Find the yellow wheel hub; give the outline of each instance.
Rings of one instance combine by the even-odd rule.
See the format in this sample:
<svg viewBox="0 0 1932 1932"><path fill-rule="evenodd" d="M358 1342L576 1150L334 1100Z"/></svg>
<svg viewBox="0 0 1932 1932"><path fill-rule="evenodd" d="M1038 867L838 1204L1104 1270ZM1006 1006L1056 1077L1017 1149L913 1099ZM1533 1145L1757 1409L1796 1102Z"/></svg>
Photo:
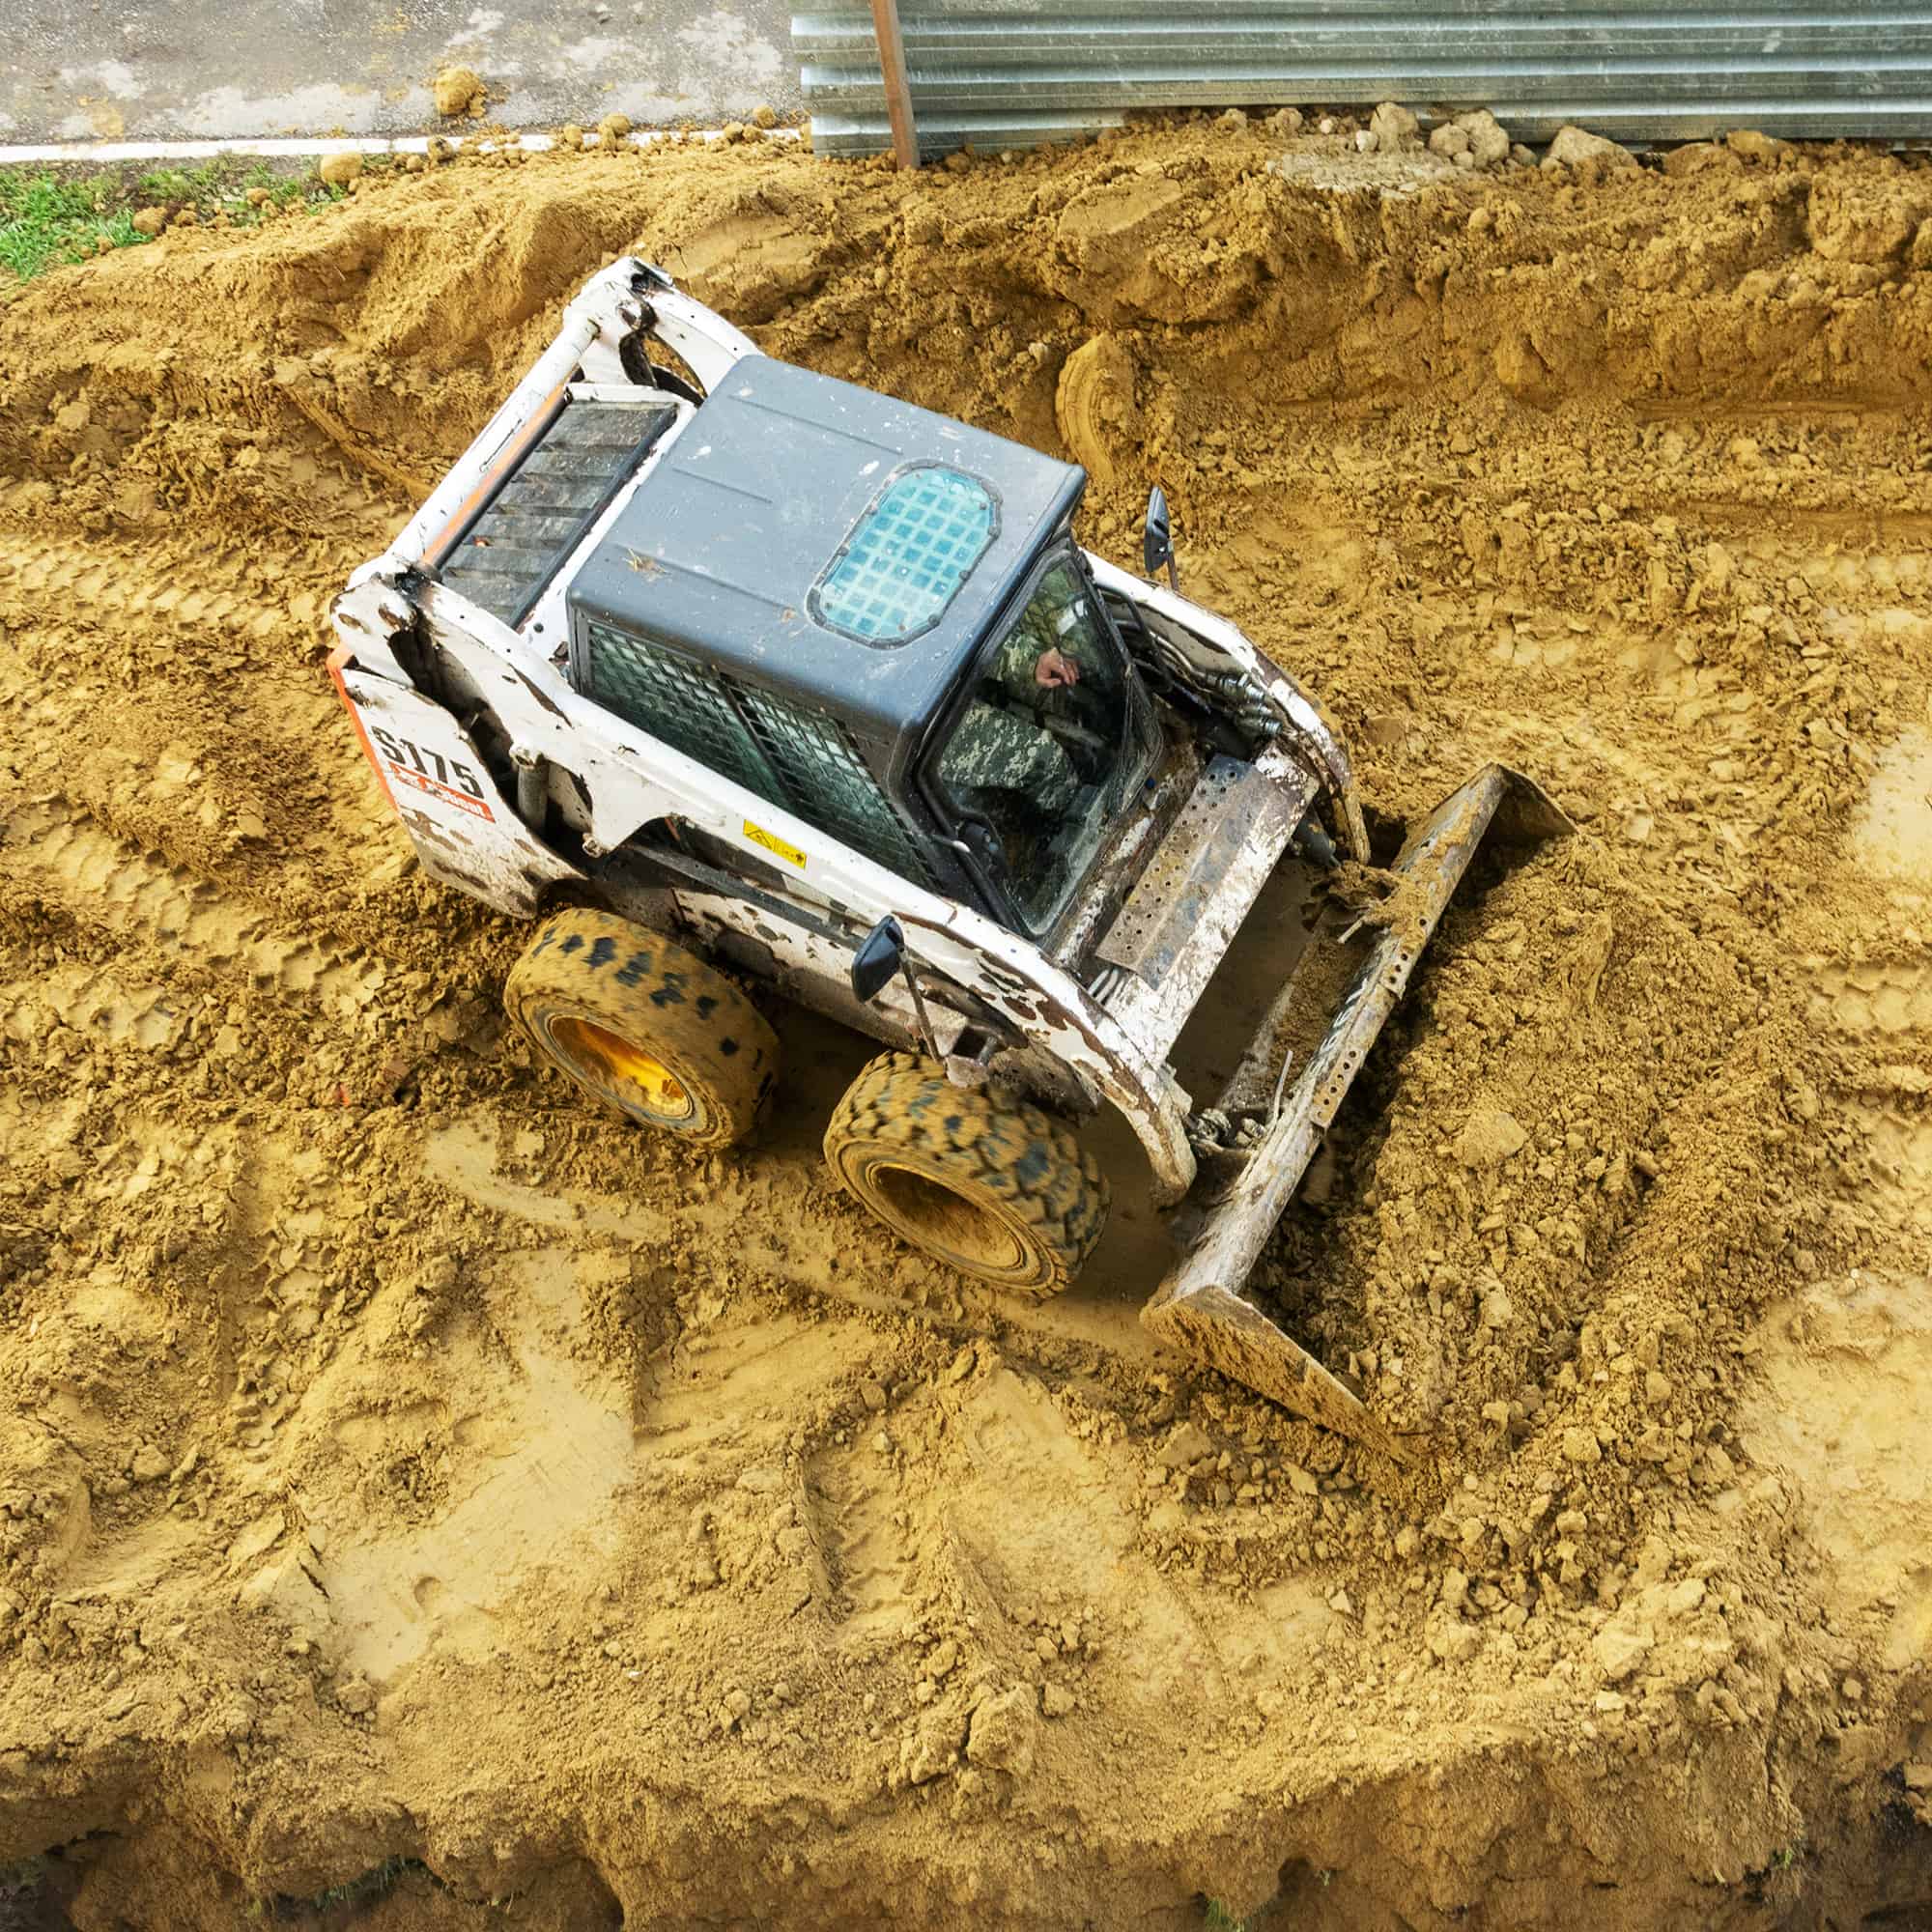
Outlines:
<svg viewBox="0 0 1932 1932"><path fill-rule="evenodd" d="M691 1117L696 1105L688 1090L661 1061L624 1037L579 1016L554 1021L551 1029L553 1038L573 1060L615 1090L633 1090L642 1109L661 1121L671 1122Z"/></svg>

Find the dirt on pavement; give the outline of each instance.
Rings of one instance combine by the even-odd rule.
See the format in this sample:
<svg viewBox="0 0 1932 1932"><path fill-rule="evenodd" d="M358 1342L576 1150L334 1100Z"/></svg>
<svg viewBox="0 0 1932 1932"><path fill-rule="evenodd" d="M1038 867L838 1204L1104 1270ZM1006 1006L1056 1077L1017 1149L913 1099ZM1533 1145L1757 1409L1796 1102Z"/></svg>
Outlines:
<svg viewBox="0 0 1932 1932"><path fill-rule="evenodd" d="M0 321L0 1862L85 1927L299 1925L1184 1927L1209 1899L1284 1926L1566 1925L1813 1926L1932 1902L1932 1493L1921 1423L1932 1367L1932 169L1870 153L1751 143L1679 175L1351 169L1340 143L1190 124L908 177L755 145L457 161L242 234L176 233L35 284ZM520 932L418 876L323 674L328 600L479 429L592 270L630 250L659 260L774 352L1089 462L1083 540L1128 561L1151 482L1170 495L1183 579L1327 699L1380 819L1413 816L1491 757L1535 774L1580 830L1460 899L1256 1284L1425 1453L1400 1470L1150 1348L1132 1320L1165 1238L1129 1188L1094 1273L1053 1308L1018 1313L909 1255L834 1190L814 1142L864 1045L785 1017L788 1104L751 1151L697 1159L588 1110L502 1026L495 1002Z"/></svg>

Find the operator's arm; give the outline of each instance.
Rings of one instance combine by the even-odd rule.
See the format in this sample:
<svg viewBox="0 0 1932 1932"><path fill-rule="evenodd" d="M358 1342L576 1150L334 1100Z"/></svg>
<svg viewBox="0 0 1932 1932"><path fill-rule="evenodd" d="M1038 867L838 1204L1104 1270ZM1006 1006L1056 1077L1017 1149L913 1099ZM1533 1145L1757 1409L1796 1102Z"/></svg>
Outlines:
<svg viewBox="0 0 1932 1932"><path fill-rule="evenodd" d="M1036 672L1041 647L1022 623L1013 629L1000 647L988 670L987 678L1009 704L1032 708L1039 703L1040 693L1037 686Z"/></svg>

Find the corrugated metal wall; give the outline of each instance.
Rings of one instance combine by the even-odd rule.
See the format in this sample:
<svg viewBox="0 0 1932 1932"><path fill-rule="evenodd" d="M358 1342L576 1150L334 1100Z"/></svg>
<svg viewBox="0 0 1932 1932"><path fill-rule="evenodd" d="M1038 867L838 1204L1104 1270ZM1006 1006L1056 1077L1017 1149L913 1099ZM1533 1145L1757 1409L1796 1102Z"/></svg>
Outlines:
<svg viewBox="0 0 1932 1932"><path fill-rule="evenodd" d="M1565 0L1257 0L1230 9L1169 0L900 0L899 10L923 153L1054 140L1117 123L1130 107L1369 105L1390 98L1414 106L1492 107L1516 138L1537 142L1570 120L1626 140L1679 140L1749 126L1779 136L1923 137L1932 133L1932 7L1887 0L1774 0L1758 5L1570 6ZM891 146L869 8L860 0L793 14L792 30L818 152L861 154Z"/></svg>

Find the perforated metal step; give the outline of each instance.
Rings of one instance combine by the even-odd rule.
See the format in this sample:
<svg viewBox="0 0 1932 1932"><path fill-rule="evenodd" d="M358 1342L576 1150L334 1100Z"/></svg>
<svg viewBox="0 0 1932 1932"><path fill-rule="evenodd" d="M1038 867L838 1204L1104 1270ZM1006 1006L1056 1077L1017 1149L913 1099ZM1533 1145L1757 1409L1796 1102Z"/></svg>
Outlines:
<svg viewBox="0 0 1932 1932"><path fill-rule="evenodd" d="M1122 981L1104 1002L1109 1011L1154 1060L1165 1060L1232 939L1292 837L1317 788L1315 780L1278 753L1266 753L1256 765L1224 756L1213 757L1096 950L1096 957L1123 970Z"/></svg>

